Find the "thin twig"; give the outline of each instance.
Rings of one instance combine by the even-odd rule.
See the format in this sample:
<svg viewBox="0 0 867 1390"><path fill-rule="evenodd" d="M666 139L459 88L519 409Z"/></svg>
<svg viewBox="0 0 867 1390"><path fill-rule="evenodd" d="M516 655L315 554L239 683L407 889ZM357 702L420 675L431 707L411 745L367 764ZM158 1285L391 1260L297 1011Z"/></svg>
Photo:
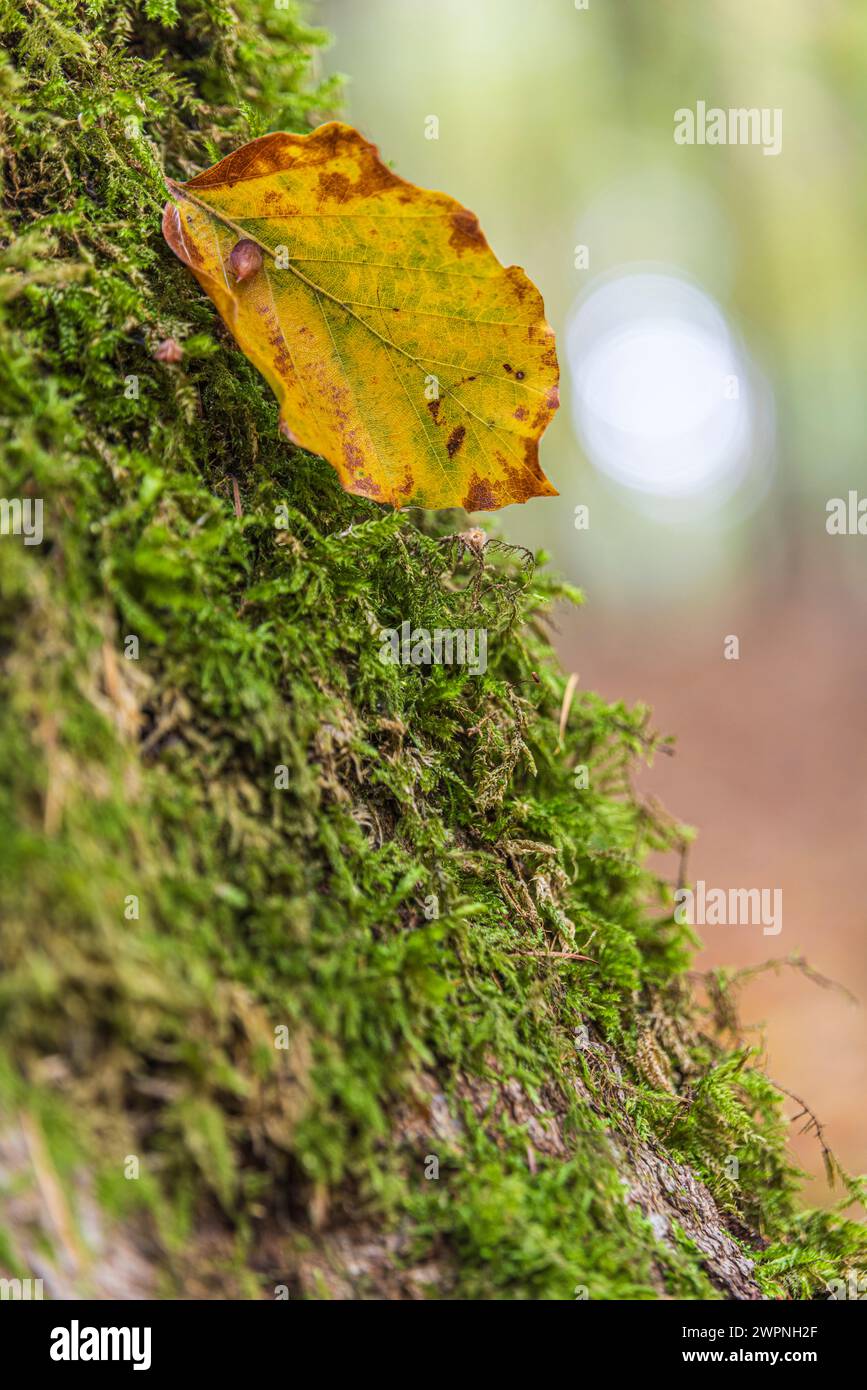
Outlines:
<svg viewBox="0 0 867 1390"><path fill-rule="evenodd" d="M814 1133L820 1143L824 1167L829 1185L833 1187L836 1175L845 1180L845 1175L830 1147L825 1140L825 1128L812 1109L803 1099L768 1076L767 1078L774 1087L801 1106L801 1110L792 1119L790 1123L794 1124L805 1116L809 1117L799 1132L806 1134Z"/></svg>
<svg viewBox="0 0 867 1390"><path fill-rule="evenodd" d="M518 951L510 953L521 956L546 959L554 958L587 961L591 963L597 963L595 959L577 952L545 950L547 951Z"/></svg>
<svg viewBox="0 0 867 1390"><path fill-rule="evenodd" d="M240 520L243 516L243 511L240 497L238 481L234 476L231 476L234 504L234 508L236 515Z"/></svg>
<svg viewBox="0 0 867 1390"><path fill-rule="evenodd" d="M560 714L558 740L558 744L562 749L564 736L575 691L579 682L579 677L577 673L571 673L568 678L563 697Z"/></svg>

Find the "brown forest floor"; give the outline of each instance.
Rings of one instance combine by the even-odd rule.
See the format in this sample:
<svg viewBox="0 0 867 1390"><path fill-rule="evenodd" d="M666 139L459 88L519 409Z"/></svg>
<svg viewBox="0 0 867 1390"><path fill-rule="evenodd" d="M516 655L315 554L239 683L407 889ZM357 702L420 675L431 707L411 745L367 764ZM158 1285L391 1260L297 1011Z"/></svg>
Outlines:
<svg viewBox="0 0 867 1390"><path fill-rule="evenodd" d="M800 582L773 594L742 591L734 603L710 616L707 609L656 611L652 625L638 616L626 620L621 604L615 624L591 586L587 607L566 619L559 647L565 666L579 671L583 684L607 696L646 700L653 707L656 727L677 737L677 753L641 775L640 789L660 797L673 814L699 830L689 861L689 878L724 887L782 887L784 928L776 938L749 926L704 928L699 967L753 965L769 958L802 951L816 970L844 984L858 997L859 1007L790 971L761 975L746 987L741 1010L744 1021L766 1023L768 1074L815 1106L838 1159L852 1172L867 1171L867 902L867 738L863 737L867 665L864 606L818 556ZM793 1134L793 1150L810 1177L807 1199L821 1204L831 1200L815 1138ZM727 632L740 635L740 662L722 660L722 638Z"/></svg>

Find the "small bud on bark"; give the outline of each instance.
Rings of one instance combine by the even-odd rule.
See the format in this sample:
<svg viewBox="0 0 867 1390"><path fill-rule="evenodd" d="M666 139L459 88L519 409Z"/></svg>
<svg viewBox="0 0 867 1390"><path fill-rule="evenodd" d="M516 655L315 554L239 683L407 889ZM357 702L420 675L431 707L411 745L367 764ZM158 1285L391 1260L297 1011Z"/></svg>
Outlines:
<svg viewBox="0 0 867 1390"><path fill-rule="evenodd" d="M485 532L481 528L473 527L464 532L459 533L458 538L474 555L480 556L487 542L488 538Z"/></svg>
<svg viewBox="0 0 867 1390"><path fill-rule="evenodd" d="M173 338L169 338L160 342L153 352L153 356L156 360L164 363L173 364L179 363L183 356L183 347Z"/></svg>

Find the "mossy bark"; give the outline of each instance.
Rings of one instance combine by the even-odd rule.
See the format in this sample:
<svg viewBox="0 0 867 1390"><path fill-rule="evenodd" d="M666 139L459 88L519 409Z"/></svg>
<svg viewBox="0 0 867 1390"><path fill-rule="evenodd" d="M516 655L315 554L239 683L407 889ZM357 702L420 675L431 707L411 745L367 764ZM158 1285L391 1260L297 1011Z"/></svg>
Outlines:
<svg viewBox="0 0 867 1390"><path fill-rule="evenodd" d="M649 849L678 849L687 833L633 793L629 769L657 747L645 712L566 690L544 627L552 602L579 598L518 549L457 543L463 516L390 513L341 492L329 467L279 438L274 400L159 236L164 174L183 179L265 129L301 130L330 114L336 95L309 80L318 37L292 11L249 0L146 0L4 2L0 314L3 497L44 501L43 544L0 537L0 943L2 1271L43 1277L53 1296L205 1296L752 1297L808 1294L864 1258L864 1229L835 1212L801 1213L777 1093L725 1017L697 1009L685 976L692 942L672 918L670 887L643 867ZM487 628L489 669L383 665L378 633L407 621L424 628ZM168 337L184 346L180 363L154 356Z"/></svg>

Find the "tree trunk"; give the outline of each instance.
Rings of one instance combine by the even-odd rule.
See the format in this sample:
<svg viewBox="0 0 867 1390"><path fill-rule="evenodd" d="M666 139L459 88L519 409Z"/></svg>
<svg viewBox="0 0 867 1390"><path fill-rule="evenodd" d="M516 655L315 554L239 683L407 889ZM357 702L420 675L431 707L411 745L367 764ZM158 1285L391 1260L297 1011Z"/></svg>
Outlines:
<svg viewBox="0 0 867 1390"><path fill-rule="evenodd" d="M799 1214L777 1093L738 1040L732 1014L699 1008L688 985L689 940L673 918L671 886L644 867L649 850L682 851L686 832L631 791L630 766L657 746L646 714L567 687L544 634L550 604L575 596L488 529L488 545L459 546L463 514L405 515L344 495L328 467L280 438L273 397L159 235L165 175L184 179L264 129L304 130L331 113L335 92L306 86L305 65L318 40L293 12L250 0L159 0L145 8L109 0L94 14L48 0L5 14L2 332L4 497L44 501L43 544L1 540L0 939L6 971L0 991L0 1179L10 1198L0 1237L0 1266L7 1278L42 1278L50 1296L621 1298L806 1296L856 1255L860 1231L837 1214ZM489 630L488 671L383 666L378 633L403 621Z"/></svg>

